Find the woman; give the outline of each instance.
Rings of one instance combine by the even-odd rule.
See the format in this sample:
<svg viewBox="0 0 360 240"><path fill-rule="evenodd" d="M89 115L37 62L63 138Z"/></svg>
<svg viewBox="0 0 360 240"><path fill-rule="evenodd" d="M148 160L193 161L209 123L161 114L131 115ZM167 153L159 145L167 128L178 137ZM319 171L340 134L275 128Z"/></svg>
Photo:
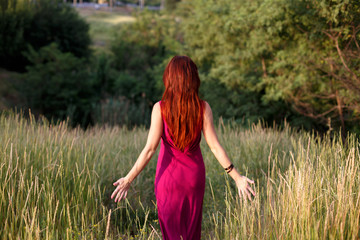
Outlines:
<svg viewBox="0 0 360 240"><path fill-rule="evenodd" d="M201 231L202 209L205 186L205 168L199 144L202 130L208 145L219 162L236 183L240 197L251 199L251 194L256 195L249 185L253 181L239 174L236 170L219 142L214 128L211 108L207 102L200 100L198 93L200 81L196 65L188 56L175 56L168 64L163 75L165 90L161 101L155 104L152 111L150 128L147 142L135 164L126 177L118 179L113 185L117 187L111 196L117 202L126 197L131 183L144 168L156 151L160 138L162 139L158 160L155 179L155 192L157 203L158 216L163 238L173 240L183 239L192 240L201 238Z"/></svg>

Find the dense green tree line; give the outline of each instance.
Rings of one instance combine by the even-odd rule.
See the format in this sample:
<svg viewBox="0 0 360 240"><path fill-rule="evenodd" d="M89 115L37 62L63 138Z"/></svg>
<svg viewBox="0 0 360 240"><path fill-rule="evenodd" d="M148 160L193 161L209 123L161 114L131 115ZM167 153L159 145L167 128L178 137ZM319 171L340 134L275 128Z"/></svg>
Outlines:
<svg viewBox="0 0 360 240"><path fill-rule="evenodd" d="M113 48L118 69L126 81L120 81L134 84L132 88L144 93L153 86L151 97L147 99L151 104L158 99L161 87L161 71L171 56L175 54L186 54L193 58L199 66L202 82L201 95L213 105L218 116L256 121L260 118L270 123L274 121L280 123L286 118L292 125L304 127L308 129L315 128L323 131L340 127L344 130L358 131L360 98L359 91L359 17L359 3L347 1L314 1L310 0L278 1L232 1L228 0L216 1L193 0L180 2L175 12L157 15L146 13L139 14L137 23L127 27L119 36ZM134 76L139 76L142 80L136 82ZM148 88L140 86L145 83Z"/></svg>
<svg viewBox="0 0 360 240"><path fill-rule="evenodd" d="M211 104L217 117L228 119L256 121L262 119L269 123L281 123L285 119L294 126L323 131L339 128L346 130L359 131L360 103L359 41L360 35L360 4L354 1L298 0L256 0L252 1L208 0L184 0L170 1L173 7L161 12L142 11L137 13L137 21L131 24L122 25L115 30L116 37L107 53L95 55L89 51L88 25L70 8L62 4L40 4L37 9L33 6L21 7L2 7L2 17L0 47L1 66L6 68L7 59L23 59L23 68L26 64L24 95L29 106L38 109L40 113L60 119L70 116L74 124L79 123L85 126L95 122L117 124L149 124L149 115L152 105L162 97L162 72L172 55L187 55L194 59L199 68L202 82L201 96ZM56 86L59 91L50 91L48 86ZM26 33L30 25L32 34ZM11 33L7 37L5 31Z"/></svg>
<svg viewBox="0 0 360 240"><path fill-rule="evenodd" d="M74 124L80 124L84 126L92 122L91 117L92 106L98 97L89 64L91 53L89 46L91 42L88 25L72 7L58 0L42 0L36 1L22 0L2 0L0 7L0 68L23 73L22 77L15 87L19 92L18 96L21 106L16 107L31 108L36 115L42 114L55 120L70 118Z"/></svg>
<svg viewBox="0 0 360 240"><path fill-rule="evenodd" d="M360 50L359 46L360 34L360 5L359 1L293 0L279 0L233 1L229 0L211 1L193 0L195 1L184 1L181 7L182 11L185 41L190 53L201 66L207 78L219 81L235 91L241 90L260 95L260 102L265 105L273 101L277 103L285 102L299 114L310 117L323 125L345 129L358 129L357 125L360 115Z"/></svg>
<svg viewBox="0 0 360 240"><path fill-rule="evenodd" d="M23 54L31 48L37 50L53 42L57 43L59 49L63 52L70 52L77 57L86 58L90 56L89 44L92 42L88 33L89 28L88 24L83 20L80 17L74 9L59 0L43 0L35 1L25 0L21 1L17 0L2 0L0 15L0 66L11 70L20 71L25 71L25 66L29 64L28 59Z"/></svg>

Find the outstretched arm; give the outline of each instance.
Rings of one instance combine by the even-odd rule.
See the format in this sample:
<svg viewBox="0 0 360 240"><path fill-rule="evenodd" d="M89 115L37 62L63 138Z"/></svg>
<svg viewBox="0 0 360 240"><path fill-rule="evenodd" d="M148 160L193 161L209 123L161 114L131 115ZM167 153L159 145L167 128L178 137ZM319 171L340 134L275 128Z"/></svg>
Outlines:
<svg viewBox="0 0 360 240"><path fill-rule="evenodd" d="M228 168L231 163L225 151L219 142L216 134L213 122L213 117L211 109L208 103L205 101L205 106L203 126L203 133L206 141L212 152L223 168ZM252 193L255 197L255 193L248 183L254 183L254 181L240 175L234 167L233 169L229 174L233 179L236 183L239 192L240 198L242 195L245 199L246 195L251 201L251 195Z"/></svg>
<svg viewBox="0 0 360 240"><path fill-rule="evenodd" d="M146 144L144 148L140 154L136 162L132 168L126 176L117 180L117 181L112 184L115 186L117 186L111 196L111 200L116 195L115 202L119 201L123 198L126 198L128 190L132 181L136 178L145 167L155 152L160 140L162 133L163 127L162 123L161 112L159 103L156 103L153 108L151 118L151 123L149 132Z"/></svg>

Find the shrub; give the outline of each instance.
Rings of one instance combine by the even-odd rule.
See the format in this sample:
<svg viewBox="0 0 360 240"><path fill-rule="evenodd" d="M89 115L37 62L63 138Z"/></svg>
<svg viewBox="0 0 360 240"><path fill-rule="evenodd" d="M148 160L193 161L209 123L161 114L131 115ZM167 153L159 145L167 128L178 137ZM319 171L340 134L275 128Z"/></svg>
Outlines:
<svg viewBox="0 0 360 240"><path fill-rule="evenodd" d="M129 111L129 115L140 116L147 112L150 112L154 103L160 100L163 89L162 78L162 74L169 59L181 48L177 38L177 23L170 17L164 16L146 11L144 11L137 16L137 21L131 24L121 26L114 41L112 43L111 50L113 57L112 67L118 71L118 76L113 82L113 87L112 94L117 98L120 96L125 98L131 109L138 109L138 113ZM129 121L136 124L149 124L149 117L142 117L138 120L134 120L139 117L130 117ZM108 102L113 102L109 98Z"/></svg>
<svg viewBox="0 0 360 240"><path fill-rule="evenodd" d="M21 71L25 71L25 66L30 62L23 56L23 52L30 46L37 50L53 42L57 43L59 49L63 52L69 52L78 57L89 57L90 53L89 47L91 40L88 32L89 26L84 20L80 18L76 11L71 7L58 0L45 0L33 1L27 0L19 3L15 0L2 1L1 7L0 28L0 66L10 70Z"/></svg>
<svg viewBox="0 0 360 240"><path fill-rule="evenodd" d="M65 119L69 117L73 125L79 123L82 127L92 123L91 113L97 101L99 100L100 92L96 90L97 84L88 67L84 64L84 60L76 57L70 53L62 53L54 42L42 48L37 52L33 48L27 55L27 56L32 65L27 67L28 72L23 75L24 79L24 83L23 92L29 107L31 107L36 113L44 115L48 118L61 119Z"/></svg>

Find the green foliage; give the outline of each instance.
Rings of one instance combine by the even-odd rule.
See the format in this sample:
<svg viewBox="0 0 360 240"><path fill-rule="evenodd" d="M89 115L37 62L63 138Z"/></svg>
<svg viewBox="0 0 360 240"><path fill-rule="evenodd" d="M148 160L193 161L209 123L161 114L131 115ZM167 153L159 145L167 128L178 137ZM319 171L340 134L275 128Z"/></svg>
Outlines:
<svg viewBox="0 0 360 240"><path fill-rule="evenodd" d="M104 53L101 54L96 56L92 58L93 62L92 63L93 68L94 66L95 73L95 77L97 85L97 89L101 92L101 96L105 98L108 95L113 93L114 89L114 79L116 79L118 72L114 69L112 65L113 63L113 59L108 55Z"/></svg>
<svg viewBox="0 0 360 240"><path fill-rule="evenodd" d="M59 48L63 52L71 52L74 56L82 58L83 57L89 57L90 54L89 47L91 40L88 33L89 27L87 23L81 18L74 8L66 4L62 4L63 1L47 0L40 0L37 4L33 17L30 22L31 30L29 29L25 35L25 39L31 44L34 49L38 49L51 43L52 42L56 42Z"/></svg>
<svg viewBox="0 0 360 240"><path fill-rule="evenodd" d="M41 0L36 2L28 0L20 1L11 0L7 1L2 1L0 17L0 66L11 70L24 71L27 64L29 63L22 53L26 51L29 45L36 50L53 42L57 42L59 49L63 52L70 52L78 57L89 57L90 53L89 46L91 42L88 32L88 24L80 18L75 9L59 0Z"/></svg>
<svg viewBox="0 0 360 240"><path fill-rule="evenodd" d="M257 41L249 39L248 33L252 27L252 18L250 12L257 10L257 6L254 2L224 1L185 1L179 5L179 12L183 17L183 30L188 51L188 55L192 57L198 65L204 81L202 92L204 97L213 107L213 111L219 113L226 118L245 119L251 122L255 122L260 118L270 123L275 122L280 123L286 118L292 125L310 128L316 126L312 120L302 117L293 110L291 106L282 100L264 101L265 89L262 85L263 68L261 55L263 47L261 41L269 41L262 38L260 33L254 37Z"/></svg>
<svg viewBox="0 0 360 240"><path fill-rule="evenodd" d="M151 106L160 99L163 91L162 74L169 59L175 55L187 55L195 61L201 74L202 85L200 89L202 97L209 102L215 115L241 122L256 122L259 118L270 124L274 121L279 124L285 120L292 125L310 129L315 128L322 131L338 129L357 131L360 115L360 49L359 45L360 31L360 4L356 1L298 0L286 1L256 0L252 1L210 0L189 0L179 1L166 1L167 8L173 4L173 8L159 13L146 11L137 12L136 22L119 25L112 28L116 33L106 54L95 56L94 61L86 63L84 70L99 93L92 96L103 100L96 102L94 110L91 115L103 123L134 125L132 124L149 124ZM0 31L4 37L0 38L0 65L21 69L28 63L21 55L30 46L36 51L52 42L57 43L58 49L63 52L70 52L76 57L89 57L87 26L71 7L45 0L41 0L35 4L29 1L18 2L11 0L2 2L2 20L0 24Z"/></svg>
<svg viewBox="0 0 360 240"><path fill-rule="evenodd" d="M96 87L98 85L85 63L84 60L77 58L70 53L63 53L58 49L57 45L54 43L42 48L36 52L33 48L27 55L27 56L32 65L27 67L27 72L23 75L24 81L24 86L23 91L29 107L33 108L33 111L43 115L50 119L61 120L65 119L69 117L73 125L78 124L85 126L93 122L91 116L94 105L99 99L100 93Z"/></svg>
<svg viewBox="0 0 360 240"><path fill-rule="evenodd" d="M117 77L111 84L112 88L110 92L113 96L122 96L128 101L131 106L138 106L140 114L136 114L144 123L148 124L150 119L150 111L154 103L160 99L163 90L162 75L165 65L172 56L182 47L178 41L179 36L177 30L179 28L178 24L172 17L168 17L147 11L142 11L137 17L137 21L131 24L122 25L118 32L116 37L111 46L111 50L113 58L112 63L112 67L118 72Z"/></svg>
<svg viewBox="0 0 360 240"><path fill-rule="evenodd" d="M171 11L175 10L177 6L178 3L182 1L180 0L164 0L165 2L165 6L166 10Z"/></svg>
<svg viewBox="0 0 360 240"><path fill-rule="evenodd" d="M229 0L211 1L195 0L182 2L179 6L179 11L182 15L185 40L189 53L201 67L206 79L214 79L225 84L232 90L250 92L259 96L257 100L260 105L271 107L270 101L284 101L291 107L284 110L290 115L294 108L298 113L312 118L324 126L333 127L339 127L342 121L350 125L356 124L352 120L359 119L360 99L360 90L359 53L360 5L358 1L330 1L292 0L266 1L261 0L251 1L233 1ZM332 120L333 125L329 126L328 119ZM272 115L278 111L275 107ZM247 105L246 100L240 103ZM346 125L342 124L343 130Z"/></svg>
<svg viewBox="0 0 360 240"><path fill-rule="evenodd" d="M26 60L22 55L22 51L26 50L26 42L24 38L24 32L31 28L29 23L33 15L31 11L32 7L29 5L25 5L17 4L16 5L17 1L1 1L0 24L0 66L5 68L12 69L24 69L25 64L27 63Z"/></svg>
<svg viewBox="0 0 360 240"><path fill-rule="evenodd" d="M270 101L266 103L261 101L262 94L244 89L231 89L224 84L213 79L207 80L202 81L200 89L200 96L210 104L213 111L214 119L221 117L226 120L233 119L240 124L256 123L260 119L270 125L274 123L282 125L289 123L294 127L307 129L308 130L316 127L318 131L323 131L322 126L316 123L317 122L301 115L295 111L284 101Z"/></svg>
<svg viewBox="0 0 360 240"><path fill-rule="evenodd" d="M10 108L16 105L20 105L21 103L20 101L21 95L18 90L18 84L19 80L21 77L21 75L15 72L6 71L6 70L0 68L0 110L2 110Z"/></svg>

